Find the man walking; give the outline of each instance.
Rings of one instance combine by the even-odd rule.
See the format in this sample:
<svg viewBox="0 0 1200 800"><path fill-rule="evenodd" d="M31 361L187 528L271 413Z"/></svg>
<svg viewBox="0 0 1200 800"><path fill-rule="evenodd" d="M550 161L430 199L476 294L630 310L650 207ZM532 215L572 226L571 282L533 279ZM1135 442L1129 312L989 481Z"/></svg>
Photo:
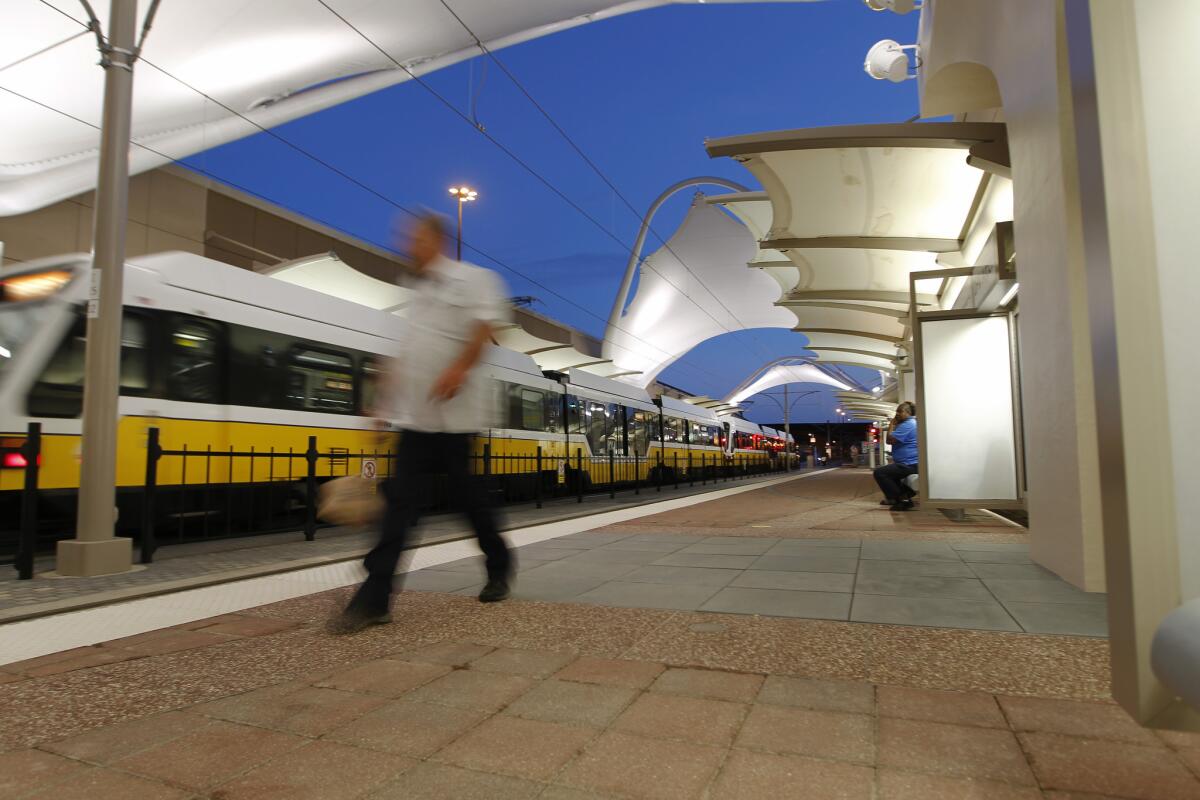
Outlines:
<svg viewBox="0 0 1200 800"><path fill-rule="evenodd" d="M391 419L400 430L394 476L383 485L386 502L379 541L363 561L369 575L340 616L330 626L335 633L350 633L376 623L390 622L391 596L399 579L394 576L411 529L420 516L422 476L447 474L452 493L457 495L486 559L487 583L478 597L481 602L498 602L508 597L512 559L499 530L485 485L469 474L470 434L496 426L497 403L489 379L476 367L493 336L493 326L508 320L509 310L502 280L490 270L449 259L442 253L447 239L441 218L430 215L420 218L411 229L409 247L414 273L405 285L412 290L401 353L392 366L380 415Z"/></svg>
<svg viewBox="0 0 1200 800"><path fill-rule="evenodd" d="M895 418L890 422L886 441L892 446L893 463L875 468L873 475L884 495L883 505L890 505L893 511L907 511L913 507L912 498L915 494L902 483L903 479L918 472L918 458L917 425L915 404L906 400L897 407Z"/></svg>

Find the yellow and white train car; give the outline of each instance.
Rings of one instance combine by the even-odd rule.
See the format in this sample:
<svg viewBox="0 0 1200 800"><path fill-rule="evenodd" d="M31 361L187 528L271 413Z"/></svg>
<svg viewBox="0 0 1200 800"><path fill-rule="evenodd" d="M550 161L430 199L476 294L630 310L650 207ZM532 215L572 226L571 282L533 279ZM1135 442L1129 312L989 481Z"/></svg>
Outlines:
<svg viewBox="0 0 1200 800"><path fill-rule="evenodd" d="M374 453L385 476L393 443L370 415L388 356L398 351L402 326L391 314L192 254L172 252L134 258L125 267L121 348L117 485L121 524L128 531L136 523L146 474L148 430L158 428L160 448L198 454L160 460L156 485L164 487L301 484L306 462L296 458L315 436L318 451L345 455L316 462L319 479L356 471L362 460ZM491 376L505 422L475 439L476 471L487 469L507 487L529 488L531 480L558 487L609 482L609 455L621 464L618 481L664 479L718 461L725 432L711 412L664 396L657 402L630 385L581 372L543 374L530 356L491 346L479 367ZM79 478L87 294L91 275L90 255L78 254L31 262L0 271L0 434L8 447L19 444L31 420L43 424L39 498L52 516L72 517ZM0 464L0 511L15 510L23 476L15 460ZM218 513L209 508L177 509L178 513ZM256 454L254 458L215 457L232 452ZM539 475L535 456L540 447L543 461ZM209 492L193 503L209 504ZM235 512L226 494L225 513Z"/></svg>

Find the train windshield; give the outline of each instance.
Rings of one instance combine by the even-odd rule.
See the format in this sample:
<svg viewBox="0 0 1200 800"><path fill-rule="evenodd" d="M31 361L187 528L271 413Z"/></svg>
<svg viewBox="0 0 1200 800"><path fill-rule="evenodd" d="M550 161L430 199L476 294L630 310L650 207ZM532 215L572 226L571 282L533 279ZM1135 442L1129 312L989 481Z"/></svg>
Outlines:
<svg viewBox="0 0 1200 800"><path fill-rule="evenodd" d="M4 373L17 358L25 346L44 326L53 309L44 301L58 292L70 281L71 273L65 270L51 270L49 271L17 275L0 280L0 374Z"/></svg>
<svg viewBox="0 0 1200 800"><path fill-rule="evenodd" d="M52 308L45 303L31 303L29 304L0 304L0 375L4 374L22 351L25 346L44 326L48 317L52 312Z"/></svg>

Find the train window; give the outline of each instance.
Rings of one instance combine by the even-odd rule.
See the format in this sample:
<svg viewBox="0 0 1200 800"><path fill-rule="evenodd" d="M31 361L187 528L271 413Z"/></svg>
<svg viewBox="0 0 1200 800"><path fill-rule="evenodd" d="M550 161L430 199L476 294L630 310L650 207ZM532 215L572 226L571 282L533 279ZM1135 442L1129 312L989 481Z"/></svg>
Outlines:
<svg viewBox="0 0 1200 800"><path fill-rule="evenodd" d="M332 351L298 348L293 351L288 373L287 399L290 406L304 410L337 413L353 413L354 407L353 360L349 355Z"/></svg>
<svg viewBox="0 0 1200 800"><path fill-rule="evenodd" d="M681 430L681 424L682 420L674 417L664 417L663 424L663 438L665 442L670 443L682 442L683 438Z"/></svg>
<svg viewBox="0 0 1200 800"><path fill-rule="evenodd" d="M75 417L81 414L86 342L86 321L81 315L75 321L29 394L28 410L31 417ZM120 378L120 390L122 394L145 394L150 384L147 348L147 323L144 317L126 312L122 320Z"/></svg>
<svg viewBox="0 0 1200 800"><path fill-rule="evenodd" d="M545 426L544 431L552 433L559 433L563 432L562 408L562 395L555 393L546 393L544 398L545 418Z"/></svg>
<svg viewBox="0 0 1200 800"><path fill-rule="evenodd" d="M546 409L545 396L542 391L518 384L512 383L505 383L508 401L508 428L516 430L539 431L545 430L546 418Z"/></svg>
<svg viewBox="0 0 1200 800"><path fill-rule="evenodd" d="M629 437L636 455L643 457L648 456L651 431L651 426L656 421L657 415L642 411L635 411L630 422Z"/></svg>
<svg viewBox="0 0 1200 800"><path fill-rule="evenodd" d="M220 328L213 323L185 318L178 318L172 328L169 358L168 386L171 399L195 402L214 403L221 401L221 393Z"/></svg>
<svg viewBox="0 0 1200 800"><path fill-rule="evenodd" d="M383 365L373 358L364 358L361 367L361 412L366 413L374 413L379 410L376 405L379 395L379 385L384 378L385 372Z"/></svg>
<svg viewBox="0 0 1200 800"><path fill-rule="evenodd" d="M599 455L606 452L606 435L609 427L608 418L608 408L605 404L592 401L583 401L586 421L586 436L593 455Z"/></svg>
<svg viewBox="0 0 1200 800"><path fill-rule="evenodd" d="M581 434L586 433L587 428L586 403L587 402L575 396L568 396L567 400L568 428L568 432L574 434Z"/></svg>

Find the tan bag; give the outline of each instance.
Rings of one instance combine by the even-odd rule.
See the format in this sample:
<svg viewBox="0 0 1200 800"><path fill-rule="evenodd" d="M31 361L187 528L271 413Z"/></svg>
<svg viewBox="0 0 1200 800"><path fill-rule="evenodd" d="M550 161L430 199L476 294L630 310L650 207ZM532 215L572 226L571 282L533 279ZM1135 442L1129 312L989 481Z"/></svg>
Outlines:
<svg viewBox="0 0 1200 800"><path fill-rule="evenodd" d="M384 504L382 494L376 491L376 481L356 476L347 476L331 480L321 485L318 497L317 516L324 520L338 525L353 526L367 526L376 522L382 515Z"/></svg>

